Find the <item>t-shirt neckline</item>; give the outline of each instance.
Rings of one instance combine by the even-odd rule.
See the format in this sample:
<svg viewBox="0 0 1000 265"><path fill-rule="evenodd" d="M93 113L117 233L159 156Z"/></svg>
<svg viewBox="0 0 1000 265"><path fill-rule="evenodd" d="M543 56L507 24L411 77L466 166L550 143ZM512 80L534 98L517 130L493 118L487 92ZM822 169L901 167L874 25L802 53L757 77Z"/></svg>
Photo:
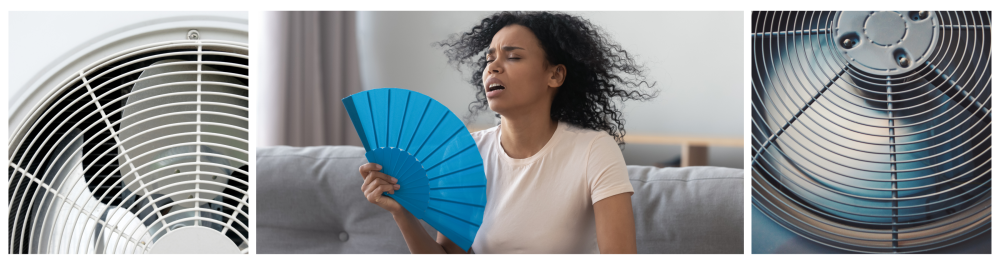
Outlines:
<svg viewBox="0 0 1000 265"><path fill-rule="evenodd" d="M498 132L496 135L496 147L502 160L506 163L513 165L520 165L533 163L535 161L549 153L558 140L561 139L561 135L565 129L566 125L562 122L557 122L557 127L554 133L542 148L537 152L531 156L521 159L513 158L508 155L501 145L502 128L497 128Z"/></svg>

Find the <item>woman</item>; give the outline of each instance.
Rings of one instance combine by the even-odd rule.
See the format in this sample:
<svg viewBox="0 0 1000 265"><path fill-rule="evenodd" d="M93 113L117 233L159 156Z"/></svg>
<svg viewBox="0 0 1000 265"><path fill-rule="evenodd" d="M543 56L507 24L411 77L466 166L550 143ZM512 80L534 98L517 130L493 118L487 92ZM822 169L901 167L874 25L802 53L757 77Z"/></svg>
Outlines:
<svg viewBox="0 0 1000 265"><path fill-rule="evenodd" d="M544 12L501 12L484 19L470 31L442 43L451 62L477 69L470 80L477 90L477 100L469 105L473 114L488 107L500 116L499 126L473 133L484 162L487 180L487 202L483 222L470 249L472 253L630 253L636 253L635 229L630 197L633 192L619 146L625 133L622 112L611 100L646 100L656 97L633 89L644 84L641 69L628 54L585 19L564 14ZM412 253L467 253L439 232L436 240L429 236L416 218L392 199L380 194L400 189L395 178L379 172L381 165L370 163L361 166L359 172L365 179L362 189L368 200L392 213Z"/></svg>

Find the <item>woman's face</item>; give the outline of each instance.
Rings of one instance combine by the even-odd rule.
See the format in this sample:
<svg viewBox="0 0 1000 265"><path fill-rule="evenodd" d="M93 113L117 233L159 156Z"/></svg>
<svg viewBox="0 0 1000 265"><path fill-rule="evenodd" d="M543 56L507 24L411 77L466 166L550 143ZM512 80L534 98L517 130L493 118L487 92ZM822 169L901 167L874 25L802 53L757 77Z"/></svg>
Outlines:
<svg viewBox="0 0 1000 265"><path fill-rule="evenodd" d="M561 85L565 75L565 67L561 65L552 66L547 62L545 53L539 41L529 28L519 25L511 25L503 28L495 34L487 52L487 65L483 73L483 80L490 109L504 116L523 114L536 114L540 111L548 111L557 90Z"/></svg>

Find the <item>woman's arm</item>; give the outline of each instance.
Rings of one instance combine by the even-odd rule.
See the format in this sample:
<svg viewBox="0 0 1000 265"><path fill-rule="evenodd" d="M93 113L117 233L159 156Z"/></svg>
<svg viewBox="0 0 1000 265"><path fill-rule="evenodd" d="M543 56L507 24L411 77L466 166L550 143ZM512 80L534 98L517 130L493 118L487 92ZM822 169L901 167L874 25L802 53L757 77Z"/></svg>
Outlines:
<svg viewBox="0 0 1000 265"><path fill-rule="evenodd" d="M630 182L627 167L620 149L612 137L605 134L596 138L591 145L590 155L587 162L592 198L595 202L593 206L596 226L596 232L599 249L601 253L637 253L635 225L632 209L631 196L634 192Z"/></svg>
<svg viewBox="0 0 1000 265"><path fill-rule="evenodd" d="M362 189L369 202L375 204L391 213L404 238L411 253L418 254L432 254L465 253L459 246L448 239L439 232L437 242L430 236L422 226L417 218L404 208L400 204L390 197L383 196L381 192L387 192L392 193L400 188L396 184L396 179L378 171L381 170L381 166L373 163L363 164L359 169L359 173L365 178Z"/></svg>
<svg viewBox="0 0 1000 265"><path fill-rule="evenodd" d="M599 249L602 254L637 254L635 225L630 196L631 198L632 193L622 193L608 197L593 204L596 223L596 232Z"/></svg>

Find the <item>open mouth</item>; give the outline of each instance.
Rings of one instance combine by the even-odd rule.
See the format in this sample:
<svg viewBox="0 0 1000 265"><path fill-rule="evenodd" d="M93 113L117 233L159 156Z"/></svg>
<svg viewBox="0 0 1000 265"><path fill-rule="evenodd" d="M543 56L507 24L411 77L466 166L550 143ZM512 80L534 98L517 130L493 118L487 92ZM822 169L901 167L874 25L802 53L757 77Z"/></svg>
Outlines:
<svg viewBox="0 0 1000 265"><path fill-rule="evenodd" d="M490 92L496 90L502 90L506 88L502 85L497 83L492 83L494 84L489 84L491 85L487 88L487 92Z"/></svg>

